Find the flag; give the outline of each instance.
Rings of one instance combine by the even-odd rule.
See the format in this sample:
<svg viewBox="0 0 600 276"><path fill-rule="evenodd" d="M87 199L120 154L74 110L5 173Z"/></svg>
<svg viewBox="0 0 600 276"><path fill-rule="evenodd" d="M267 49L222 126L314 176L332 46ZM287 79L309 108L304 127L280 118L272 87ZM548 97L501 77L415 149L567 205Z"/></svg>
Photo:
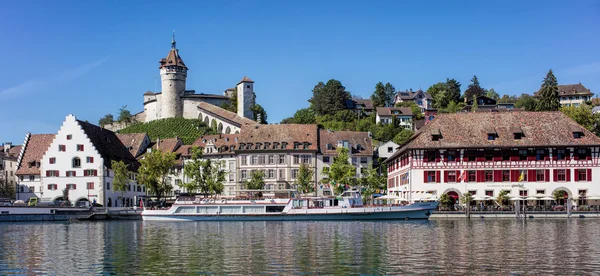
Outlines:
<svg viewBox="0 0 600 276"><path fill-rule="evenodd" d="M464 170L466 171L463 171L460 175L458 180L459 182L464 181L466 181L466 172L468 171Z"/></svg>
<svg viewBox="0 0 600 276"><path fill-rule="evenodd" d="M524 172L525 174L524 170L523 173L522 171L518 179L518 182L520 182L524 181L524 176L525 176Z"/></svg>

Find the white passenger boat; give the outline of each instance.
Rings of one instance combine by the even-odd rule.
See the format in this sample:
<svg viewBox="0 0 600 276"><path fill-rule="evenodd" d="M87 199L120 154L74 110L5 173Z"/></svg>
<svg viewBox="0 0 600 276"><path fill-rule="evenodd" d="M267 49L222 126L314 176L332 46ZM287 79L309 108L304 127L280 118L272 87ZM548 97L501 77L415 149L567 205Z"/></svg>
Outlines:
<svg viewBox="0 0 600 276"><path fill-rule="evenodd" d="M345 191L340 197L302 198L298 196L297 192L293 192L289 198L241 199L225 199L182 197L178 198L170 208L162 210L157 210L146 208L141 213L143 220L152 221L304 221L327 220L395 220L418 219L428 219L432 211L437 208L438 202L416 202L406 205L363 206L360 192L356 190Z"/></svg>

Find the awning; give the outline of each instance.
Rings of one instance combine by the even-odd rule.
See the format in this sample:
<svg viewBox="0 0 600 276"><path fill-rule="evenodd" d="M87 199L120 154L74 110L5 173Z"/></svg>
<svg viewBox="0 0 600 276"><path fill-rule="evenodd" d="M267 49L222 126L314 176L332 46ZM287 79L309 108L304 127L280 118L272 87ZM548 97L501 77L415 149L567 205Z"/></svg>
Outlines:
<svg viewBox="0 0 600 276"><path fill-rule="evenodd" d="M585 199L592 200L600 200L600 196L590 196Z"/></svg>
<svg viewBox="0 0 600 276"><path fill-rule="evenodd" d="M538 200L538 198L534 197L527 197L526 200Z"/></svg>
<svg viewBox="0 0 600 276"><path fill-rule="evenodd" d="M513 197L509 199L512 201L519 201L524 199L520 197L519 197Z"/></svg>
<svg viewBox="0 0 600 276"><path fill-rule="evenodd" d="M541 197L543 198L538 198L541 200L555 200L551 197Z"/></svg>
<svg viewBox="0 0 600 276"><path fill-rule="evenodd" d="M400 199L400 197L392 195L386 195L382 196L374 199Z"/></svg>

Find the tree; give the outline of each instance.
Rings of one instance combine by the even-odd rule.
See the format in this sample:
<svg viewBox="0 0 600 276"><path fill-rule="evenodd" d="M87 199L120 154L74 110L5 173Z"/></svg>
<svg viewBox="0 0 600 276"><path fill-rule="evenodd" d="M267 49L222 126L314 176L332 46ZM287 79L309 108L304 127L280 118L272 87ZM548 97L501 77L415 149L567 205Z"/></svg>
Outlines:
<svg viewBox="0 0 600 276"><path fill-rule="evenodd" d="M469 193L464 193L462 199L461 197L461 202L466 205L469 206L471 202L473 199L472 195Z"/></svg>
<svg viewBox="0 0 600 276"><path fill-rule="evenodd" d="M227 172L223 169L225 166L225 161L219 160L214 160L208 159L204 161L202 170L208 189L202 192L207 192L212 195L216 195L221 194L224 190L224 183L226 178Z"/></svg>
<svg viewBox="0 0 600 276"><path fill-rule="evenodd" d="M63 201L70 206L71 205L70 203L69 194L69 190L68 188L64 188L62 191L62 195Z"/></svg>
<svg viewBox="0 0 600 276"><path fill-rule="evenodd" d="M191 149L191 156L189 161L185 162L184 167L184 174L189 181L182 185L188 193L194 193L201 189L206 190L206 181L202 174L203 160L201 160L202 156L202 150L197 146L193 146Z"/></svg>
<svg viewBox="0 0 600 276"><path fill-rule="evenodd" d="M297 174L296 183L298 191L299 191L306 194L306 193L310 193L314 192L314 185L312 181L313 179L313 175L314 171L306 164L302 163Z"/></svg>
<svg viewBox="0 0 600 276"><path fill-rule="evenodd" d="M404 129L396 135L393 139L393 142L399 145L404 145L410 138L415 133L411 130L408 129Z"/></svg>
<svg viewBox="0 0 600 276"><path fill-rule="evenodd" d="M311 104L311 109L318 115L332 114L337 111L345 109L345 102L350 99L350 93L346 91L344 86L337 80L331 79L325 85L323 82L319 82L312 91L313 95L309 101Z"/></svg>
<svg viewBox="0 0 600 276"><path fill-rule="evenodd" d="M468 99L473 97L474 96L476 97L484 95L484 90L480 85L477 76L474 76L471 80L472 83L471 83L465 91L465 93L464 97Z"/></svg>
<svg viewBox="0 0 600 276"><path fill-rule="evenodd" d="M515 96L504 95L496 102L501 103L516 103L516 102L518 98Z"/></svg>
<svg viewBox="0 0 600 276"><path fill-rule="evenodd" d="M371 96L371 99L374 107L384 107L388 101L385 89L385 87L382 82L378 82L376 85L375 90Z"/></svg>
<svg viewBox="0 0 600 276"><path fill-rule="evenodd" d="M131 112L127 109L127 105L123 105L119 110L119 115L118 120L120 123L124 123L126 125L132 123L132 116Z"/></svg>
<svg viewBox="0 0 600 276"><path fill-rule="evenodd" d="M237 113L237 91L235 88L233 92L232 92L228 102L224 102L221 106L223 108L227 110L232 112Z"/></svg>
<svg viewBox="0 0 600 276"><path fill-rule="evenodd" d="M558 202L562 199L564 199L566 194L568 194L563 190L555 190L552 195L552 196L558 205Z"/></svg>
<svg viewBox="0 0 600 276"><path fill-rule="evenodd" d="M421 107L416 104L416 103L412 101L408 101L406 102L402 102L396 103L396 107L410 107L413 113L414 116L415 114L415 120L425 119L424 118L424 116L421 111Z"/></svg>
<svg viewBox="0 0 600 276"><path fill-rule="evenodd" d="M286 123L293 124L315 124L316 122L315 118L315 114L313 110L309 108L303 108L296 111L293 117L292 117L282 120L282 124Z"/></svg>
<svg viewBox="0 0 600 276"><path fill-rule="evenodd" d="M430 94L432 96L433 100L433 107L439 109L443 108L447 106L449 102L449 100L447 96L447 91L448 87L446 83L443 82L439 82L429 87L426 92Z"/></svg>
<svg viewBox="0 0 600 276"><path fill-rule="evenodd" d="M539 94L538 111L555 111L559 110L560 106L558 86L557 80L552 71L553 70L549 70L544 80L541 88Z"/></svg>
<svg viewBox="0 0 600 276"><path fill-rule="evenodd" d="M500 99L499 94L493 89L495 88L492 88L486 92L486 97L493 99L497 101Z"/></svg>
<svg viewBox="0 0 600 276"><path fill-rule="evenodd" d="M516 101L515 103L515 107L519 108L523 108L527 111L535 111L537 107L537 99L527 94L522 94Z"/></svg>
<svg viewBox="0 0 600 276"><path fill-rule="evenodd" d="M389 107L393 107L394 105L396 92L395 88L392 84L388 83L386 83L384 88L386 97L386 104L385 106Z"/></svg>
<svg viewBox="0 0 600 276"><path fill-rule="evenodd" d="M505 190L501 190L497 198L497 201L500 206L504 206L509 204L508 203L510 199L509 195L509 191Z"/></svg>
<svg viewBox="0 0 600 276"><path fill-rule="evenodd" d="M455 103L457 102L451 101L445 109L441 109L440 112L443 113L456 113L464 109L465 105L465 103L463 102Z"/></svg>
<svg viewBox="0 0 600 276"><path fill-rule="evenodd" d="M149 192L155 195L158 201L166 194L172 191L172 186L169 180L169 174L171 169L175 164L175 153L171 152L163 152L154 148L153 150L146 154L140 162L142 164L138 170L138 181L146 186Z"/></svg>
<svg viewBox="0 0 600 276"><path fill-rule="evenodd" d="M7 198L15 198L15 186L13 185L9 184L8 180L2 177L2 175L0 175L0 197Z"/></svg>
<svg viewBox="0 0 600 276"><path fill-rule="evenodd" d="M103 127L107 125L112 124L114 123L114 119L112 114L107 114L99 120L99 124L102 128Z"/></svg>
<svg viewBox="0 0 600 276"><path fill-rule="evenodd" d="M573 106L569 106L561 107L559 110L583 127L597 135L600 134L599 127L600 116L597 112L596 114L592 113L592 107L586 104L577 107Z"/></svg>
<svg viewBox="0 0 600 276"><path fill-rule="evenodd" d="M451 79L447 78L446 83L447 88L446 93L446 97L450 100L447 102L449 102L453 101L457 103L460 102L461 94L461 86L460 82L456 81L455 79Z"/></svg>
<svg viewBox="0 0 600 276"><path fill-rule="evenodd" d="M439 199L440 205L444 207L448 207L454 204L454 200L447 194L442 194Z"/></svg>
<svg viewBox="0 0 600 276"><path fill-rule="evenodd" d="M263 190L265 185L264 178L265 173L261 170L253 170L251 173L251 177L246 183L246 189L253 190ZM262 192L257 192L259 193L255 193L255 197L262 197Z"/></svg>
<svg viewBox="0 0 600 276"><path fill-rule="evenodd" d="M121 197L123 201L122 204L124 203L124 193L127 188L127 184L129 184L129 173L127 167L129 166L122 161L123 160L118 161L114 160L111 160L111 166L114 173L113 183L113 187L115 191L120 191L122 195Z"/></svg>
<svg viewBox="0 0 600 276"><path fill-rule="evenodd" d="M336 149L337 155L334 159L332 164L329 169L323 170L322 174L327 177L323 180L325 183L329 183L334 186L334 192L339 193L343 192L345 185L351 183L351 179L355 176L356 172L356 168L348 162L349 156L349 150L344 147L339 147Z"/></svg>
<svg viewBox="0 0 600 276"><path fill-rule="evenodd" d="M477 112L478 108L477 96L473 96L473 103L471 109L472 112Z"/></svg>
<svg viewBox="0 0 600 276"><path fill-rule="evenodd" d="M267 119L267 114L263 107L259 104L256 104L251 107L251 110L253 113L254 120L258 122L260 116L260 123L263 124L268 124Z"/></svg>
<svg viewBox="0 0 600 276"><path fill-rule="evenodd" d="M364 172L360 182L363 189L363 198L365 202L371 199L371 196L379 190L385 189L385 186L387 177L379 174L377 171L377 168L374 168L372 163L369 163L367 167Z"/></svg>

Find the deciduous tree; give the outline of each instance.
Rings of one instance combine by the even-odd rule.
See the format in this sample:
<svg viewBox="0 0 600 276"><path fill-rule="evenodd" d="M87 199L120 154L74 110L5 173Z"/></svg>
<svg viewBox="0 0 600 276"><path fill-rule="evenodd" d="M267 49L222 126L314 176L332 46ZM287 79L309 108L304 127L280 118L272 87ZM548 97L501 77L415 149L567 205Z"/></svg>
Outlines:
<svg viewBox="0 0 600 276"><path fill-rule="evenodd" d="M393 140L393 142L399 145L402 145L406 143L414 133L412 130L404 129L396 135Z"/></svg>
<svg viewBox="0 0 600 276"><path fill-rule="evenodd" d="M291 124L314 124L316 123L315 114L313 110L309 108L304 108L296 111L293 117L292 117L282 120L282 124L286 123Z"/></svg>
<svg viewBox="0 0 600 276"><path fill-rule="evenodd" d="M127 189L127 185L129 184L129 178L128 165L123 162L122 160L118 161L114 160L111 160L111 166L114 174L113 183L113 187L115 191L120 191L121 193L122 207L124 204L124 194Z"/></svg>
<svg viewBox="0 0 600 276"><path fill-rule="evenodd" d="M493 99L497 101L500 99L499 94L493 89L495 88L492 88L486 92L486 97Z"/></svg>
<svg viewBox="0 0 600 276"><path fill-rule="evenodd" d="M184 175L187 177L188 181L182 185L188 193L194 193L202 189L206 191L206 181L202 173L203 162L202 157L202 150L196 146L191 147L191 154L190 159L184 165Z"/></svg>
<svg viewBox="0 0 600 276"><path fill-rule="evenodd" d="M267 119L267 114L263 107L259 104L256 104L251 107L255 121L259 121L258 120L260 116L260 123L263 124L268 124Z"/></svg>
<svg viewBox="0 0 600 276"><path fill-rule="evenodd" d="M127 109L127 105L123 105L119 110L119 115L118 119L119 123L123 123L123 124L127 125L133 122L133 120L131 112Z"/></svg>
<svg viewBox="0 0 600 276"><path fill-rule="evenodd" d="M371 196L378 190L382 190L385 189L386 179L387 178L379 174L376 169L371 162L365 170L360 181L361 185L363 189L363 198L365 201L370 200Z"/></svg>
<svg viewBox="0 0 600 276"><path fill-rule="evenodd" d="M297 189L301 192L307 194L307 193L311 193L315 191L314 186L313 177L314 171L310 168L308 164L302 163L298 171L296 181Z"/></svg>
<svg viewBox="0 0 600 276"><path fill-rule="evenodd" d="M555 111L559 110L560 106L558 86L558 82L551 69L549 70L544 80L541 88L539 94L538 111Z"/></svg>
<svg viewBox="0 0 600 276"><path fill-rule="evenodd" d="M99 124L102 128L103 127L107 125L112 124L114 123L114 119L112 114L107 114L99 120Z"/></svg>
<svg viewBox="0 0 600 276"><path fill-rule="evenodd" d="M400 102L396 104L396 107L410 107L412 111L414 116L415 116L415 120L419 120L424 119L424 116L422 112L421 111L421 107L416 104L416 103L412 101L409 101L405 102Z"/></svg>
<svg viewBox="0 0 600 276"><path fill-rule="evenodd" d="M355 166L351 165L348 160L349 158L349 150L344 147L338 147L336 150L337 154L334 158L333 162L329 169L323 170L322 174L327 177L323 181L332 185L336 193L340 193L344 190L344 186L351 183L351 179L355 176L356 172Z"/></svg>
<svg viewBox="0 0 600 276"><path fill-rule="evenodd" d="M537 103L537 99L527 94L523 94L516 100L515 105L515 107L524 109L527 111L535 111L538 105Z"/></svg>
<svg viewBox="0 0 600 276"><path fill-rule="evenodd" d="M253 190L263 190L265 185L264 178L265 173L261 170L253 170L251 173L250 178L246 183L246 189ZM256 198L257 197L262 197L262 192L255 193Z"/></svg>
<svg viewBox="0 0 600 276"><path fill-rule="evenodd" d="M138 182L144 184L150 193L156 196L157 200L159 200L166 194L172 191L172 186L169 180L169 174L171 169L175 164L175 153L169 152L164 153L154 148L152 151L146 154L140 162L141 165L138 171Z"/></svg>

